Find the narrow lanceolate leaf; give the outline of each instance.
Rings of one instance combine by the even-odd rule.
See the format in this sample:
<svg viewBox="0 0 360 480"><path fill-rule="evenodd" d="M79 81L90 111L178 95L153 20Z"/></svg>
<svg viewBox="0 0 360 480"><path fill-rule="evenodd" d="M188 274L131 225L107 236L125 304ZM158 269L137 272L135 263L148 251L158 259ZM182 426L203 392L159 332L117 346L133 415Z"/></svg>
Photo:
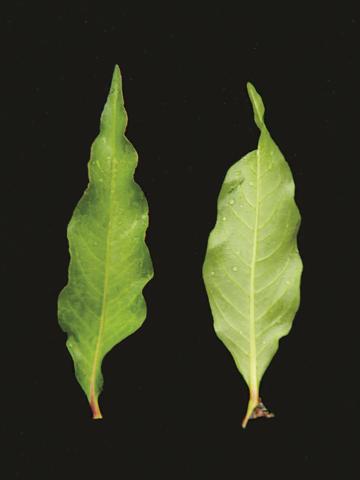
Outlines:
<svg viewBox="0 0 360 480"><path fill-rule="evenodd" d="M68 335L67 346L74 361L76 377L87 397L93 413L93 418L102 418L97 400L103 384L101 369L102 359L113 347L139 328L146 317L146 306L142 293L143 288L153 275L152 264L144 239L148 223L148 206L143 193L133 178L137 162L137 153L125 136L127 116L124 106L120 71L117 65L114 71L110 92L101 117L100 132L92 145L90 160L88 165L89 181L87 189L76 207L68 227L68 238L71 258L70 262L68 283L59 296L58 311L60 325Z"/></svg>
<svg viewBox="0 0 360 480"><path fill-rule="evenodd" d="M261 98L252 85L248 83L248 91L252 104L256 123L261 132L257 150L249 153L228 170L218 200L218 215L216 225L210 235L203 270L204 279L214 320L214 327L217 334L231 353L238 368L248 385L250 396L247 413L243 421L244 428L249 419L263 416L268 417L272 416L261 402L259 388L262 377L278 348L279 339L288 333L299 304L302 263L298 252L296 238L300 220L299 212L294 200L294 183L290 169L279 149L272 139L264 123L264 106Z"/></svg>

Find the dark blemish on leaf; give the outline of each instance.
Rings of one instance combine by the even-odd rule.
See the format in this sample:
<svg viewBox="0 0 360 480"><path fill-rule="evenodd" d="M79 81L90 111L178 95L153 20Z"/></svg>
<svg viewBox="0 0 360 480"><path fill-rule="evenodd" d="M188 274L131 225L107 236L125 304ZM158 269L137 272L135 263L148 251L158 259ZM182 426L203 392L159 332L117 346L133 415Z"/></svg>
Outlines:
<svg viewBox="0 0 360 480"><path fill-rule="evenodd" d="M240 187L242 183L243 183L245 179L242 177L235 180L233 181L229 187L228 192L228 194L232 193L235 190L239 187Z"/></svg>
<svg viewBox="0 0 360 480"><path fill-rule="evenodd" d="M262 417L269 418L273 418L275 415L268 410L262 402L260 397L259 399L259 402L257 406L254 409L250 417L250 419L254 419Z"/></svg>

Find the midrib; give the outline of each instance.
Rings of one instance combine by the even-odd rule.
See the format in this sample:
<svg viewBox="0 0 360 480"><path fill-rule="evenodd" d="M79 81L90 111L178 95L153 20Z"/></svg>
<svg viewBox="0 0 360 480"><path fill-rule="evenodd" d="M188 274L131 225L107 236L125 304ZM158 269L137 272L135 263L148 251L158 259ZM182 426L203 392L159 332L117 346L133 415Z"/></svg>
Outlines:
<svg viewBox="0 0 360 480"><path fill-rule="evenodd" d="M255 316L255 275L257 251L257 241L259 217L260 182L260 168L259 147L256 151L256 194L255 217L253 242L252 259L251 263L250 286L250 328L249 332L250 348L250 394L257 399L258 394L257 375L256 346Z"/></svg>
<svg viewBox="0 0 360 480"><path fill-rule="evenodd" d="M114 179L115 175L114 154L111 154L111 177L110 190L109 213L109 219L106 237L105 262L104 271L104 281L102 303L101 314L99 323L99 327L94 355L90 380L90 398L95 400L95 384L97 367L98 363L106 318L107 307L108 303L108 295L109 259L111 255L112 222L113 195L115 184ZM112 121L114 126L113 130L114 132L113 139L113 153L115 150L115 134L116 130L115 126L116 118L116 109L118 92L117 89L114 93L114 97L113 104L114 104Z"/></svg>

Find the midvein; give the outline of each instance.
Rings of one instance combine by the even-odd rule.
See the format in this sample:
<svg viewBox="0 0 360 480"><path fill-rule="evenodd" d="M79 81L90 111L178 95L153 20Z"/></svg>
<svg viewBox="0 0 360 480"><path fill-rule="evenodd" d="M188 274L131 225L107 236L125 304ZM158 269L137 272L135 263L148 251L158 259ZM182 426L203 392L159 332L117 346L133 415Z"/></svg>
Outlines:
<svg viewBox="0 0 360 480"><path fill-rule="evenodd" d="M253 243L250 277L250 326L249 330L250 348L250 390L251 396L257 398L258 394L257 375L256 352L256 342L255 319L255 273L257 250L259 216L260 190L260 169L259 146L256 152L256 193L255 216Z"/></svg>
<svg viewBox="0 0 360 480"><path fill-rule="evenodd" d="M113 116L112 120L114 125L113 152L111 156L111 175L110 190L109 213L109 219L106 237L105 262L104 269L104 281L102 303L97 339L93 361L92 370L90 381L90 396L95 398L95 382L98 364L106 317L108 298L108 280L109 274L108 269L110 264L109 260L111 256L112 221L113 196L115 185L115 148L115 138L116 130L115 126L116 118L116 111L118 91L115 89L114 96L114 101Z"/></svg>

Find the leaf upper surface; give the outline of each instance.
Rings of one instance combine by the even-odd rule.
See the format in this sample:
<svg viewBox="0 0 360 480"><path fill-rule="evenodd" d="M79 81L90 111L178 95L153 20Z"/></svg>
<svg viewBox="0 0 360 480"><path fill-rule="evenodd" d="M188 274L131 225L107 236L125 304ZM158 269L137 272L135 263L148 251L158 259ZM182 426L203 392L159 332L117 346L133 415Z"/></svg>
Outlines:
<svg viewBox="0 0 360 480"><path fill-rule="evenodd" d="M148 222L148 205L143 193L133 178L138 159L135 149L125 136L127 117L124 105L120 70L116 65L109 94L101 116L100 131L92 146L88 167L89 181L87 188L75 209L68 227L70 259L68 283L59 296L58 313L60 326L68 334L67 347L74 361L76 377L87 396L95 418L102 418L97 400L103 384L101 369L102 359L113 347L139 328L146 317L146 306L142 293L144 286L153 276L152 262L144 240Z"/></svg>
<svg viewBox="0 0 360 480"><path fill-rule="evenodd" d="M249 418L259 416L270 416L259 397L259 388L261 379L278 348L279 339L289 332L300 301L300 282L302 263L298 252L296 239L300 221L300 215L294 200L294 182L288 165L264 124L264 106L261 98L252 85L248 83L248 92L253 106L255 122L261 131L257 150L249 153L231 167L227 173L218 198L218 212L216 224L210 235L203 270L203 275L211 309L216 333L231 353L239 370L249 387L250 395L248 410L243 422L244 428Z"/></svg>

